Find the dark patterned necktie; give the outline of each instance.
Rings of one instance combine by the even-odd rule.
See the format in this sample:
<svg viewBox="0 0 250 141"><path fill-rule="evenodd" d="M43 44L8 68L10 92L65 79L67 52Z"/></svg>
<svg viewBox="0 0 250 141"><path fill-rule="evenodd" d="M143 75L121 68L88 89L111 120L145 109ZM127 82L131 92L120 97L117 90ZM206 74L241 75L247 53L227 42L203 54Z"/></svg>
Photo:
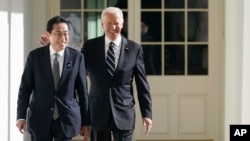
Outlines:
<svg viewBox="0 0 250 141"><path fill-rule="evenodd" d="M110 76L113 76L115 71L115 59L114 48L114 44L115 43L111 42L109 48L107 52L107 56L106 60L107 70L109 72Z"/></svg>
<svg viewBox="0 0 250 141"><path fill-rule="evenodd" d="M57 90L58 85L60 77L59 64L58 58L58 54L56 53L55 52L55 57L53 63L53 77L55 89Z"/></svg>
<svg viewBox="0 0 250 141"><path fill-rule="evenodd" d="M58 59L58 55L59 54L55 53L55 57L53 63L53 78L54 82L55 90L57 90L59 81L60 79L59 63ZM53 119L56 120L59 116L59 115L56 103L55 102L53 114Z"/></svg>

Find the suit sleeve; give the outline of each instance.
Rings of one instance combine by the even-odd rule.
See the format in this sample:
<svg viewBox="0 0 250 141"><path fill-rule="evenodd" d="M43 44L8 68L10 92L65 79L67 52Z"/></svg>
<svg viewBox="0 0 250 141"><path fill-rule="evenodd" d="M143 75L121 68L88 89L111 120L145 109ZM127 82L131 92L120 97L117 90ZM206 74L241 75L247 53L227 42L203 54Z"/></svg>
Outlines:
<svg viewBox="0 0 250 141"><path fill-rule="evenodd" d="M28 56L23 73L21 79L21 81L18 94L17 107L17 119L26 119L27 111L27 107L28 109L31 94L34 87L34 66L32 54L31 52Z"/></svg>
<svg viewBox="0 0 250 141"><path fill-rule="evenodd" d="M82 125L90 125L90 121L89 108L89 102L87 86L87 82L86 71L84 61L84 57L82 53L80 56L80 58L79 65L78 76L76 83L75 83L79 99L80 108L81 108Z"/></svg>
<svg viewBox="0 0 250 141"><path fill-rule="evenodd" d="M143 55L142 47L140 45L139 50L137 56L136 64L135 75L135 79L137 91L137 93L139 104L140 109L142 117L144 118L146 117L152 119L152 102L151 98L149 85L146 76L144 64Z"/></svg>
<svg viewBox="0 0 250 141"><path fill-rule="evenodd" d="M84 56L85 64L85 68L87 68L87 63L86 65L87 61L87 53L86 49L87 51L86 44L87 43L84 43L82 49L81 47L81 52Z"/></svg>

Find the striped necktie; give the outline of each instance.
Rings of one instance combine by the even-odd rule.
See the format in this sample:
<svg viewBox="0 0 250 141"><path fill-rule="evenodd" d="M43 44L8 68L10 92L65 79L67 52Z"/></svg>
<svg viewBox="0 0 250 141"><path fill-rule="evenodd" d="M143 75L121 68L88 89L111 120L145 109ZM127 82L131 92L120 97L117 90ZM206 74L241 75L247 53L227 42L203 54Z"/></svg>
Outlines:
<svg viewBox="0 0 250 141"><path fill-rule="evenodd" d="M111 77L112 75L113 77L115 70L115 59L114 48L115 44L112 42L110 42L110 44L109 48L107 52L107 56L106 60L107 70Z"/></svg>

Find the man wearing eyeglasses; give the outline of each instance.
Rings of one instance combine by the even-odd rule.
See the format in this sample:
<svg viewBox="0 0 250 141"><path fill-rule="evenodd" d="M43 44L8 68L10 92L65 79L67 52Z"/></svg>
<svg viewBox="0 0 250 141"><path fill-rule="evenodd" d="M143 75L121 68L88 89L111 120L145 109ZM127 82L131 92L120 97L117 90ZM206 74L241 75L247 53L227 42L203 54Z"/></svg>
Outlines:
<svg viewBox="0 0 250 141"><path fill-rule="evenodd" d="M16 125L20 132L23 134L27 126L27 130L31 135L31 141L72 141L72 137L76 136L80 134L84 136L86 141L89 135L89 127L90 121L87 113L89 108L87 89L86 73L83 54L74 49L67 47L69 40L69 29L70 31L69 23L66 19L60 16L55 16L47 22L47 35L49 38L50 44L46 46L35 49L29 53L22 77L18 95L17 110L17 120Z"/></svg>

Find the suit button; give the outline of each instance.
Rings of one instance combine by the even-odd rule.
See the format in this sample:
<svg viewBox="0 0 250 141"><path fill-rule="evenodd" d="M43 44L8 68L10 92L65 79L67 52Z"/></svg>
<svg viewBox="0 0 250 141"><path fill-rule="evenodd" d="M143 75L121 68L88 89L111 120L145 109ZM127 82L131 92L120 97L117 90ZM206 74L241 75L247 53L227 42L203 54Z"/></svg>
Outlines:
<svg viewBox="0 0 250 141"><path fill-rule="evenodd" d="M53 108L51 108L51 111L53 111Z"/></svg>

